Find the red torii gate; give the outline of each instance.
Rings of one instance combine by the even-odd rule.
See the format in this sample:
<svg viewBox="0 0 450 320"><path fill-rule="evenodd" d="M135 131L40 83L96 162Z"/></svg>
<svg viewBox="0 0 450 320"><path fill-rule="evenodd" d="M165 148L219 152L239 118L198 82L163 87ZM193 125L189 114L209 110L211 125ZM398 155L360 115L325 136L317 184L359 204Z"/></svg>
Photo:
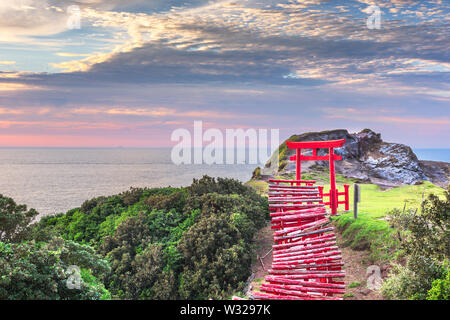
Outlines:
<svg viewBox="0 0 450 320"><path fill-rule="evenodd" d="M290 160L296 161L296 180L301 181L301 161L329 161L330 179L330 190L329 194L323 194L323 186L321 189L321 196L329 196L330 201L329 203L332 215L336 215L338 206L341 203L345 204L345 210L349 210L349 186L344 184L345 192L341 193L340 194L336 188L335 171L335 167L334 160L342 160L342 156L336 155L334 152L334 148L342 147L346 141L344 138L340 140L322 141L294 142L287 140L287 148L296 150L296 155L291 157ZM301 155L301 149L312 149L314 155L310 156ZM325 156L318 156L318 149L329 149L329 154ZM339 195L345 195L345 201L340 202L338 199Z"/></svg>

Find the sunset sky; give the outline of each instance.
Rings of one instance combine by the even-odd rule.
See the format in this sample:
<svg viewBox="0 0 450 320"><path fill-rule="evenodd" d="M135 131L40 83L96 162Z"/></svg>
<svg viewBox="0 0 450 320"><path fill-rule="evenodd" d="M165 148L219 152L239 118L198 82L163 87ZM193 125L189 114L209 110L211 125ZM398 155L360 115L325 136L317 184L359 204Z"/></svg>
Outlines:
<svg viewBox="0 0 450 320"><path fill-rule="evenodd" d="M268 0L186 1L166 0L0 0L0 146L35 146L138 147L171 146L170 135L177 128L192 129L194 120L202 120L206 128L280 128L281 138L307 131L343 128L353 131L369 128L381 133L384 140L403 143L416 147L450 148L450 1L414 1L410 0L376 1ZM366 24L371 3L381 8L381 29L369 29ZM80 6L81 29L69 29L75 14L67 8L74 5Z"/></svg>

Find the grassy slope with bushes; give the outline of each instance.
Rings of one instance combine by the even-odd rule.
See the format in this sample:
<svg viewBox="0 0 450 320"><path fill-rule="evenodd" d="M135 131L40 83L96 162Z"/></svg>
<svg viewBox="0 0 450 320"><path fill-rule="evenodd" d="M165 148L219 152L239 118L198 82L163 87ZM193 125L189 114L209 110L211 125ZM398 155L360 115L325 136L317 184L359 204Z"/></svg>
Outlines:
<svg viewBox="0 0 450 320"><path fill-rule="evenodd" d="M449 299L449 292L450 288L448 262L450 241L449 232L450 214L445 190L425 180L422 184L401 186L385 190L376 185L360 183L361 191L361 201L358 205L358 219L353 219L353 210L333 218L334 222L343 238L344 244L356 250L368 250L367 263L374 263L387 262L394 265L393 272L383 287L383 294L387 297L393 299ZM394 221L399 214L403 220L412 221L419 219L418 226L432 226L437 223L443 227L433 231L412 229L412 224L401 225ZM327 190L328 177L326 172L305 173L301 178L305 180L315 180ZM247 183L261 192L267 192L267 183L263 181L250 181ZM338 185L352 184L358 181L337 174L336 179ZM432 247L432 242L444 244L439 250L431 251L424 250ZM353 188L350 188L350 209L353 209ZM289 175L276 177L284 179L294 179ZM412 254L418 250L414 248L419 245L423 252ZM439 234L436 230L441 231L440 238L434 239ZM406 266L400 265L398 261L403 261ZM416 237L411 240L412 234ZM430 208L430 200L433 204ZM439 214L439 220L435 217Z"/></svg>
<svg viewBox="0 0 450 320"><path fill-rule="evenodd" d="M393 210L388 214L389 222L395 231L394 235L399 242L399 246L406 254L405 264L394 264L394 270L383 284L382 293L390 299L411 299L450 300L449 268L450 250L450 186L445 193L444 199L435 195L431 195L422 202L419 210L410 209L403 212L397 209Z"/></svg>
<svg viewBox="0 0 450 320"><path fill-rule="evenodd" d="M69 299L104 298L135 299L192 299L225 298L242 289L249 275L254 252L253 236L269 217L267 199L258 195L253 189L233 179L214 179L206 176L186 188L174 188L132 189L119 195L96 198L85 202L81 207L70 210L65 214L44 217L36 224L27 229L26 235L13 240L0 239L0 250L11 256L7 259L0 259L0 264L21 273L33 273L35 262L27 260L27 264L13 266L21 252L42 256L41 260L68 245L85 251L91 265L81 258L61 261L61 257L56 258L42 278L55 278L55 285L51 295L47 289L44 293L34 294L44 285L30 276L21 284L21 274L17 274L18 285L24 289L20 297L14 296L5 289L12 281L0 273L0 297L4 299L13 298ZM66 279L63 271L70 265L81 265L83 282L90 283L91 289L96 288L96 294L89 296L88 292L81 296L67 295L64 285ZM11 220L14 214L6 214L9 208L0 206L0 217ZM103 269L92 269L92 262L106 263ZM60 243L55 249L49 244Z"/></svg>

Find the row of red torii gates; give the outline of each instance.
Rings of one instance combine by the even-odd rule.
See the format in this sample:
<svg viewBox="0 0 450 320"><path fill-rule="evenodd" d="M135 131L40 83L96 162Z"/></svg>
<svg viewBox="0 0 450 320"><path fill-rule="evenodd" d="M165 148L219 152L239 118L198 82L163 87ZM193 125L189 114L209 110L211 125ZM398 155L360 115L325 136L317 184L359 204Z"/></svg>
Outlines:
<svg viewBox="0 0 450 320"><path fill-rule="evenodd" d="M339 192L336 187L335 168L334 160L342 160L342 156L334 154L334 148L339 148L343 146L346 140L342 139L340 140L323 141L297 142L287 141L287 148L296 150L296 155L290 157L290 161L296 161L296 184L304 183L312 185L316 182L314 181L301 181L301 161L329 161L330 186L330 190L327 194L323 192L324 187L320 186L318 187L321 198L328 197L329 201L323 203L331 208L331 215L336 215L339 204L345 204L345 211L349 211L349 185L344 185L344 192ZM302 149L312 149L312 156L308 156L302 155ZM318 156L318 149L328 149L328 155L322 156ZM344 200L339 201L339 196L344 196Z"/></svg>
<svg viewBox="0 0 450 320"><path fill-rule="evenodd" d="M268 201L274 240L272 248L272 265L258 291L254 291L251 298L258 300L342 300L342 296L345 292L345 287L342 254L336 242L336 237L326 207L330 207L331 215L336 215L339 204L345 204L345 210L349 211L349 185L344 185L345 191L339 193L336 187L335 170L334 160L342 160L341 156L335 154L334 149L344 146L345 140L333 141L295 142L287 142L287 148L296 150L296 155L289 159L296 161L296 180L289 180L269 179ZM316 181L309 181L301 180L301 161L329 161L330 169L330 190L327 194L323 192L323 186L315 186ZM318 156L318 149L328 149L328 156ZM312 156L301 155L303 149L312 149ZM344 201L339 201L339 196L345 196ZM329 201L325 202L323 197L329 197Z"/></svg>

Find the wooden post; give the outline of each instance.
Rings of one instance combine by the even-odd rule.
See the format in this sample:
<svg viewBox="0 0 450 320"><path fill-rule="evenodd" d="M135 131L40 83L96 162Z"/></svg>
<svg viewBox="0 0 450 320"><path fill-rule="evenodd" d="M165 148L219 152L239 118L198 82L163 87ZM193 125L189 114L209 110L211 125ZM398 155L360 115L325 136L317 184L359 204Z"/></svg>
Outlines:
<svg viewBox="0 0 450 320"><path fill-rule="evenodd" d="M344 185L345 193L345 211L349 211L349 185Z"/></svg>
<svg viewBox="0 0 450 320"><path fill-rule="evenodd" d="M358 184L354 184L354 209L353 207L354 215L354 219L357 219L358 203L359 201L360 203L360 188Z"/></svg>

